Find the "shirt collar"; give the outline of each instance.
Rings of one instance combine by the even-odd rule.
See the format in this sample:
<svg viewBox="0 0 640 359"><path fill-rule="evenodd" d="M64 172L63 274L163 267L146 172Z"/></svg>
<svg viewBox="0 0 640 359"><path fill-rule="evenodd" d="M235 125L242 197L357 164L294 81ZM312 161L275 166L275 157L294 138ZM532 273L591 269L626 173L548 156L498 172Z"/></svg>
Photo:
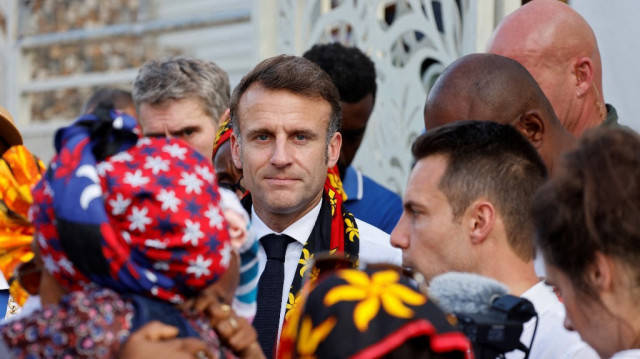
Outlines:
<svg viewBox="0 0 640 359"><path fill-rule="evenodd" d="M546 311L550 307L559 301L558 296L554 293L553 288L545 284L544 281L540 281L532 287L522 294L522 297L527 299L533 303L535 309L538 313L542 313Z"/></svg>
<svg viewBox="0 0 640 359"><path fill-rule="evenodd" d="M254 207L251 208L252 225L252 229L255 233L257 238L259 239L266 235L274 233L279 234L285 234L296 240L298 242L304 245L309 237L312 231L320 211L323 199L314 207L314 208L301 218L279 233L275 232L266 225L259 217L256 213Z"/></svg>
<svg viewBox="0 0 640 359"><path fill-rule="evenodd" d="M352 166L348 166L345 172L344 178L342 181L343 189L347 195L347 201L356 200L361 200L363 196L363 182L362 173L356 169Z"/></svg>

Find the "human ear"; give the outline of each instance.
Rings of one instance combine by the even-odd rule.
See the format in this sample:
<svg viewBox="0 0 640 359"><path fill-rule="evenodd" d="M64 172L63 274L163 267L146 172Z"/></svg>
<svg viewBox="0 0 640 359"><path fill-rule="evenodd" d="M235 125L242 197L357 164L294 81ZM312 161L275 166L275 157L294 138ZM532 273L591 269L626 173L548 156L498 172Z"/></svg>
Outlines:
<svg viewBox="0 0 640 359"><path fill-rule="evenodd" d="M494 226L496 211L494 206L489 201L475 201L467 210L467 221L469 228L469 233L472 244L481 244L487 238Z"/></svg>
<svg viewBox="0 0 640 359"><path fill-rule="evenodd" d="M327 164L330 169L335 166L337 162L340 155L340 151L342 142L342 138L340 132L335 132L331 138L327 150Z"/></svg>
<svg viewBox="0 0 640 359"><path fill-rule="evenodd" d="M613 267L612 259L608 256L597 250L594 255L595 259L591 266L588 269L588 279L592 286L598 290L598 292L608 291L611 287L613 278Z"/></svg>
<svg viewBox="0 0 640 359"><path fill-rule="evenodd" d="M577 97L581 97L585 96L590 89L593 83L594 69L593 63L591 59L587 57L581 57L574 62L574 74L576 78L576 85L575 83Z"/></svg>
<svg viewBox="0 0 640 359"><path fill-rule="evenodd" d="M230 137L231 145L231 153L233 162L236 168L241 169L242 169L242 167L240 143L239 139L236 137L236 133L234 132L233 132Z"/></svg>
<svg viewBox="0 0 640 359"><path fill-rule="evenodd" d="M545 135L546 127L539 110L530 110L520 116L512 123L517 130L533 144L536 148L540 147Z"/></svg>

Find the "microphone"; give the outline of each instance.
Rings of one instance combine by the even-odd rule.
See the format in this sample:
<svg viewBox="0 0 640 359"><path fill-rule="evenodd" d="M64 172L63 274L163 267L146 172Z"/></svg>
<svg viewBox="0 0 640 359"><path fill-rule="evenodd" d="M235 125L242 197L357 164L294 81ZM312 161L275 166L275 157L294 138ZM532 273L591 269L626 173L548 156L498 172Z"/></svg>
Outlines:
<svg viewBox="0 0 640 359"><path fill-rule="evenodd" d="M429 284L428 291L429 298L433 300L446 312L453 313L476 314L488 314L494 300L508 294L508 288L503 284L493 279L472 273L449 272L437 276L432 279Z"/></svg>
<svg viewBox="0 0 640 359"><path fill-rule="evenodd" d="M454 314L457 320L458 326L474 345L475 356L480 359L502 357L506 353L517 349L525 353L525 359L529 356L531 345L527 348L520 340L524 323L537 315L532 303L526 299L513 296L508 294L508 288L503 284L493 279L472 273L449 272L434 277L429 284L428 291L428 296L446 312ZM537 328L537 321L533 336Z"/></svg>

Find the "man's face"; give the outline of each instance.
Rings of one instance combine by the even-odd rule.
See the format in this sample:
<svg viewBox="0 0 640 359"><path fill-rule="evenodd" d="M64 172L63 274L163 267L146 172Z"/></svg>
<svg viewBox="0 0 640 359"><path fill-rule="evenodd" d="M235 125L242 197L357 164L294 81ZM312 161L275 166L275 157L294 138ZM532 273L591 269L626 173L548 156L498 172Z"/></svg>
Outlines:
<svg viewBox="0 0 640 359"><path fill-rule="evenodd" d="M186 98L182 99L170 100L159 104L155 104L144 103L140 105L139 114L139 120L144 136L167 136L180 138L190 145L207 159L211 159L213 151L215 137L217 128L215 120L206 114L204 107L200 100L196 98Z"/></svg>
<svg viewBox="0 0 640 359"><path fill-rule="evenodd" d="M352 103L341 102L342 126L341 132L342 136L342 147L338 164L342 173L352 162L362 141L368 121L374 106L374 99L373 94L368 94L358 102Z"/></svg>
<svg viewBox="0 0 640 359"><path fill-rule="evenodd" d="M475 257L472 251L469 233L471 229L465 227L467 213L463 214L461 219L454 220L452 208L444 193L438 188L441 179L448 165L446 157L441 155L432 155L418 161L411 173L407 189L404 196L404 211L398 223L391 234L391 244L395 247L402 249L403 259L403 266L412 268L423 274L429 280L439 274L451 271L475 272Z"/></svg>
<svg viewBox="0 0 640 359"><path fill-rule="evenodd" d="M320 201L328 167L334 166L339 156L341 137L339 133L333 135L327 148L326 136L331 110L330 104L321 99L304 97L285 90L268 90L257 84L253 84L241 97L238 106L238 115L240 139L235 132L231 138L233 159L236 166L242 168L245 186L252 194L253 204L257 214L264 220L269 217L286 218L289 225L304 215Z"/></svg>

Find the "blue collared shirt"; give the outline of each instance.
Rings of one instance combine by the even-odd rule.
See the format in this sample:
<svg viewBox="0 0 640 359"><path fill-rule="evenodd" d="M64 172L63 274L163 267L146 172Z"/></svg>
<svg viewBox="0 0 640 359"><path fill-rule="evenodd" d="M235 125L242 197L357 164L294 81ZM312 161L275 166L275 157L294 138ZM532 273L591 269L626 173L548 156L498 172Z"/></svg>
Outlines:
<svg viewBox="0 0 640 359"><path fill-rule="evenodd" d="M347 210L354 214L355 217L364 221L390 234L397 223L402 213L402 201L400 196L374 181L357 170L353 166L349 166L342 181L344 190L348 198L344 204Z"/></svg>

